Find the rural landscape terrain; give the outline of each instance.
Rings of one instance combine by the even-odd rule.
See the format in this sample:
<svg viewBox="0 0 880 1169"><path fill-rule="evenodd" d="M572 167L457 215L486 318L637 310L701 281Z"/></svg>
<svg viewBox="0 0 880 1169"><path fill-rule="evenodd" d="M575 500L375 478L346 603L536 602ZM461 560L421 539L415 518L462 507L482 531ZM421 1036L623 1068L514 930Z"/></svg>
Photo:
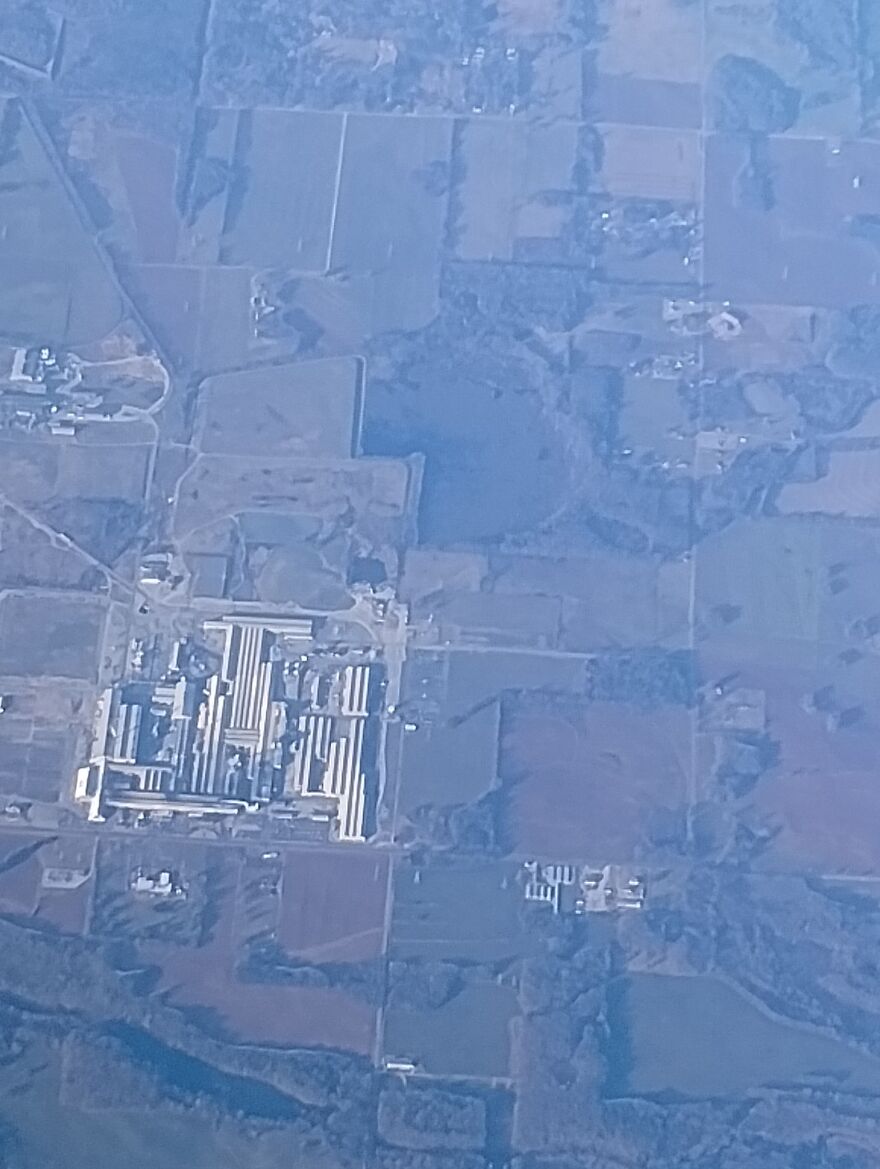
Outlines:
<svg viewBox="0 0 880 1169"><path fill-rule="evenodd" d="M860 0L0 0L0 1168L5 1169L682 1169L874 1169L880 1158L880 3Z"/></svg>

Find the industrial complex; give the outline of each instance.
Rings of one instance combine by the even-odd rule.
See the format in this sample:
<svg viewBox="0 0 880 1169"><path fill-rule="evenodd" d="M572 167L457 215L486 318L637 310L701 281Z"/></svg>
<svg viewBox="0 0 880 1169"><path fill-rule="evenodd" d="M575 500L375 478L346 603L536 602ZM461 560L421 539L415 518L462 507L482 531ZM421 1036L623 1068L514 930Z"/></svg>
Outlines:
<svg viewBox="0 0 880 1169"><path fill-rule="evenodd" d="M204 622L200 641L176 640L162 669L145 670L143 646L137 645L131 677L104 690L98 701L90 759L77 770L74 795L94 822L120 812L141 817L160 817L175 814L223 816L262 812L284 820L326 825L329 837L354 842L369 835L375 811L377 761L384 669L373 650L323 650L315 645L312 618L236 615Z"/></svg>

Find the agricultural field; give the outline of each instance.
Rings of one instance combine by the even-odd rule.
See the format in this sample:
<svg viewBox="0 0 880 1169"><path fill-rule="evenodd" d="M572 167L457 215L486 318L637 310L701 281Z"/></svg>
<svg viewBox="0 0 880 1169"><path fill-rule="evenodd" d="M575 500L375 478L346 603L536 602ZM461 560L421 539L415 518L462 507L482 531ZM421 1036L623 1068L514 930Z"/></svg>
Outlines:
<svg viewBox="0 0 880 1169"><path fill-rule="evenodd" d="M426 325L437 311L440 251L447 203L452 132L451 123L443 119L383 118L350 115L347 121L330 258L330 267L370 276L375 300L370 331L377 334L391 329L413 329ZM366 218L358 210L367 205L374 211Z"/></svg>
<svg viewBox="0 0 880 1169"><path fill-rule="evenodd" d="M29 678L69 678L88 682L95 679L99 646L104 624L104 607L95 601L41 593L7 593L0 601L0 674Z"/></svg>
<svg viewBox="0 0 880 1169"><path fill-rule="evenodd" d="M512 959L528 948L528 937L522 915L522 892L517 880L516 863L482 860L463 860L452 864L436 863L421 867L414 863L397 868L394 885L394 906L389 953L392 960L434 962L497 963Z"/></svg>
<svg viewBox="0 0 880 1169"><path fill-rule="evenodd" d="M285 953L314 962L358 962L377 958L382 951L386 895L388 891L390 861L386 857L365 852L303 852L289 852L285 858L280 896L281 902L277 939Z"/></svg>
<svg viewBox="0 0 880 1169"><path fill-rule="evenodd" d="M297 917L297 894L286 893L293 904L284 904L283 879L291 872L320 871L320 865L313 867L311 856L299 866L245 851L220 846L202 870L204 897L199 940L185 944L185 938L153 931L139 947L142 957L158 969L155 991L214 1033L242 1042L286 1047L321 1046L366 1053L373 1043L376 1007L367 999L329 985L274 980L262 975L255 977L246 969L249 948L271 934L294 942L305 937L305 929L317 929L320 922ZM192 845L188 841L180 850L181 872ZM377 882L384 897L385 884Z"/></svg>
<svg viewBox="0 0 880 1169"><path fill-rule="evenodd" d="M558 711L533 709L525 702L505 711L500 764L504 784L503 833L519 855L599 864L634 860L686 800L690 757L690 715L685 709L670 707L649 711L611 703L595 702L580 708L569 704Z"/></svg>
<svg viewBox="0 0 880 1169"><path fill-rule="evenodd" d="M577 126L562 123L488 122L472 119L457 123L454 142L453 173L461 175L454 188L453 205L459 209L451 229L454 256L465 261L488 260L509 261L520 258L527 246L536 247L539 243L550 249L563 233L569 214L567 195L572 191L578 148Z"/></svg>
<svg viewBox="0 0 880 1169"><path fill-rule="evenodd" d="M487 794L497 783L502 700L508 691L547 689L575 694L583 685L583 663L575 658L557 658L511 651L480 651L473 652L418 653L407 662L400 711L415 729L404 732L401 743L399 811L405 816L426 805L444 806L473 803Z"/></svg>
<svg viewBox="0 0 880 1169"><path fill-rule="evenodd" d="M697 132L610 124L601 127L602 143L602 184L609 194L618 198L635 197L683 202L695 202L700 196L703 144Z"/></svg>
<svg viewBox="0 0 880 1169"><path fill-rule="evenodd" d="M199 447L206 454L260 455L350 458L358 446L359 409L362 392L362 368L356 359L329 359L214 376L202 383L199 398L201 413L197 426Z"/></svg>
<svg viewBox="0 0 880 1169"><path fill-rule="evenodd" d="M97 253L87 227L80 219L57 172L21 105L10 97L0 101L0 158L0 217L6 226L0 244L0 267L7 275L0 293L0 315L5 333L39 345L50 337L55 344L73 347L101 339L117 325L125 312L114 278Z"/></svg>
<svg viewBox="0 0 880 1169"><path fill-rule="evenodd" d="M384 1046L387 1058L406 1058L415 1061L428 1074L440 1076L461 1076L480 1079L507 1078L510 1071L510 1026L519 1013L516 994L512 988L485 979L472 981L441 1006L420 1009L406 1006L395 1006L393 1000L385 1015Z"/></svg>
<svg viewBox="0 0 880 1169"><path fill-rule="evenodd" d="M323 272L330 266L331 242L334 231L340 167L342 163L346 120L333 114L276 110L244 111L239 118L234 155L231 164L233 175L247 175L246 179L231 181L220 251L221 263L248 264L257 268L279 267L306 272Z"/></svg>
<svg viewBox="0 0 880 1169"><path fill-rule="evenodd" d="M749 171L749 148L742 139L718 135L708 138L705 219L705 260L707 280L723 289L728 297L745 302L839 308L855 303L876 304L880 298L876 279L877 257L871 243L848 230L846 216L872 216L880 212L880 186L877 179L878 154L869 143L837 148L822 140L773 140L761 165L772 177L774 197L768 209L737 195L738 176Z"/></svg>

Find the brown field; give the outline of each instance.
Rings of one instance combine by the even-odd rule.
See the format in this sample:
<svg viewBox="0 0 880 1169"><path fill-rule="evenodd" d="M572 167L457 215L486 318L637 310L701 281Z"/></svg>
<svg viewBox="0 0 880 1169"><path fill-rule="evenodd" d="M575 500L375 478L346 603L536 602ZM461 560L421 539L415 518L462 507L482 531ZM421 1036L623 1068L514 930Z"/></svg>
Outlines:
<svg viewBox="0 0 880 1169"><path fill-rule="evenodd" d="M13 831L0 833L0 866L8 864L13 865L6 871L0 872L0 912L31 916L36 910L39 897L42 868L35 849L46 838L39 835ZM21 853L21 860L16 863L16 857Z"/></svg>
<svg viewBox="0 0 880 1169"><path fill-rule="evenodd" d="M702 151L700 136L696 131L663 129L621 125L606 125L601 129L604 149L602 170L603 186L615 197L638 197L693 202L699 198Z"/></svg>
<svg viewBox="0 0 880 1169"><path fill-rule="evenodd" d="M608 25L607 33L600 43L598 60L600 73L631 75L652 80L694 83L701 82L702 41L701 12L699 6L679 3L675 0L624 0L620 3L602 5L602 19Z"/></svg>
<svg viewBox="0 0 880 1169"><path fill-rule="evenodd" d="M850 518L877 518L880 514L880 449L838 449L829 451L827 473L813 482L797 482L785 484L776 505L783 514L821 513Z"/></svg>
<svg viewBox="0 0 880 1169"><path fill-rule="evenodd" d="M389 864L387 857L366 852L347 852L341 848L335 853L288 853L284 866L281 908L277 939L286 952L316 962L356 962L377 958L381 950Z"/></svg>
<svg viewBox="0 0 880 1169"><path fill-rule="evenodd" d="M631 561L599 551L588 556L557 558L527 556L493 557L494 591L536 593L560 597L564 600L560 643L563 648L574 651L599 649L612 646L656 643L679 644L686 635L688 600L688 567L679 563L655 565L647 561Z"/></svg>
<svg viewBox="0 0 880 1169"><path fill-rule="evenodd" d="M598 74L594 91L590 99L593 112L597 121L650 126L673 127L683 129L700 129L702 117L702 98L699 84L675 81L652 80L626 75Z"/></svg>
<svg viewBox="0 0 880 1169"><path fill-rule="evenodd" d="M199 269L185 267L156 265L129 268L131 288L144 317L173 362L181 366L192 366L197 353L204 275Z"/></svg>
<svg viewBox="0 0 880 1169"><path fill-rule="evenodd" d="M813 646L814 663L798 666L779 645L768 644L750 661L706 648L701 655L701 669L707 681L736 675L736 685L762 690L766 698L766 732L779 750L779 765L761 778L744 799L740 810L749 823L776 832L760 863L773 870L877 872L880 868L880 841L875 830L880 803L875 780L877 736L880 732L880 660L869 654L850 664L840 658L838 646ZM858 712L849 726L837 721L843 711Z"/></svg>
<svg viewBox="0 0 880 1169"><path fill-rule="evenodd" d="M736 301L790 305L796 304L835 308L880 301L880 285L876 283L877 255L869 243L848 233L845 216L857 213L877 214L880 209L878 190L880 151L842 147L840 155L832 155L825 141L774 139L769 154L779 201L769 212L745 206L735 198L737 176L747 163L747 145L734 137L714 135L707 140L707 181L705 212L705 259L707 280ZM862 183L853 189L853 179L860 177Z"/></svg>
<svg viewBox="0 0 880 1169"><path fill-rule="evenodd" d="M219 375L206 379L200 389L199 445L205 453L348 457L355 451L361 363L355 358L331 358Z"/></svg>
<svg viewBox="0 0 880 1169"><path fill-rule="evenodd" d="M91 680L96 674L99 641L104 618L103 606L95 602L64 597L29 594L7 594L0 601L0 674L39 677L48 676Z"/></svg>
<svg viewBox="0 0 880 1169"><path fill-rule="evenodd" d="M53 926L63 933L82 934L86 925L93 885L91 879L78 888L69 890L41 889L36 914L38 921Z"/></svg>
<svg viewBox="0 0 880 1169"><path fill-rule="evenodd" d="M207 372L244 366L252 360L250 348L252 340L251 309L251 273L248 269L213 267L205 270L197 359L197 369Z"/></svg>
<svg viewBox="0 0 880 1169"><path fill-rule="evenodd" d="M207 944L197 948L148 941L139 948L144 959L162 969L156 993L165 994L175 1006L212 1012L220 1026L241 1042L287 1046L322 1046L366 1053L371 1050L376 1022L376 1008L337 990L239 981L236 968L243 955L243 944L250 935L267 927L252 902L244 903L243 875L253 871L239 868L234 892L231 888L220 898L218 919ZM271 897L270 919L277 910L277 898Z"/></svg>
<svg viewBox="0 0 880 1169"><path fill-rule="evenodd" d="M502 774L509 784L506 811L506 832L518 853L544 857L598 862L622 861L632 858L650 826L651 813L659 809L680 807L685 799L685 775L690 753L690 714L679 707L647 712L613 704L596 703L565 714L526 710L510 711L502 737Z"/></svg>
<svg viewBox="0 0 880 1169"><path fill-rule="evenodd" d="M341 519L353 507L360 521L393 526L399 523L405 514L410 484L410 467L401 460L373 458L366 460L325 460L303 459L295 461L261 456L239 458L228 456L200 456L181 479L174 524L178 540L198 528L243 511L268 509L278 513L294 513L328 520Z"/></svg>
<svg viewBox="0 0 880 1169"><path fill-rule="evenodd" d="M100 577L93 572L89 563L78 552L53 546L48 535L11 509L0 509L0 588L16 588L31 587L55 589L86 589L94 592L100 584Z"/></svg>
<svg viewBox="0 0 880 1169"><path fill-rule="evenodd" d="M139 259L145 263L173 263L175 259L178 231L178 219L174 200L177 154L173 147L149 138L121 135L115 139L115 155L123 180L128 203L134 220L139 248Z"/></svg>
<svg viewBox="0 0 880 1169"><path fill-rule="evenodd" d="M222 262L260 267L287 267L302 271L324 272L327 268L335 216L335 200L346 119L328 112L262 109L242 112L241 118L247 133L239 132L239 142L247 141L247 152L237 148L237 163L247 175L247 183L241 205L234 216L227 210L227 233L222 240Z"/></svg>
<svg viewBox="0 0 880 1169"><path fill-rule="evenodd" d="M0 490L12 500L25 505L50 503L56 497L66 502L74 498L91 499L107 499L124 498L137 501L143 497L148 454L146 446L124 446L71 442L60 444L28 438L24 440L0 439Z"/></svg>

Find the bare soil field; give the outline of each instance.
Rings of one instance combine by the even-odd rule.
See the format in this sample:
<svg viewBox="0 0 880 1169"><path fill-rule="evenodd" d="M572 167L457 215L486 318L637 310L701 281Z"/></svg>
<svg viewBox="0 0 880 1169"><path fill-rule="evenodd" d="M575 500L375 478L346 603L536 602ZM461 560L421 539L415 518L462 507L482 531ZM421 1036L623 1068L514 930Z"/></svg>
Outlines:
<svg viewBox="0 0 880 1169"><path fill-rule="evenodd" d="M445 119L388 116L380 118L352 114L348 117L329 265L374 277L373 332L397 328L413 329L427 324L436 313L440 254L447 203L447 178L452 136L452 122ZM372 209L368 217L361 212L366 205Z"/></svg>
<svg viewBox="0 0 880 1169"><path fill-rule="evenodd" d="M604 125L601 129L604 150L602 169L603 186L615 197L637 197L693 202L699 198L703 147L700 137L695 131L663 129L621 125Z"/></svg>
<svg viewBox="0 0 880 1169"><path fill-rule="evenodd" d="M344 116L330 113L264 109L243 112L239 124L236 164L248 175L243 193L231 192L226 214L227 227L220 247L223 263L248 264L258 267L285 267L303 271L324 272L328 265L335 216L337 183L346 123Z"/></svg>
<svg viewBox="0 0 880 1169"><path fill-rule="evenodd" d="M597 703L559 714L521 707L506 713L502 736L501 768L506 788L504 815L505 833L519 855L596 863L622 862L633 858L651 830L652 812L680 808L686 799L686 774L690 757L690 715L685 709L669 708L648 712L608 703Z"/></svg>
<svg viewBox="0 0 880 1169"><path fill-rule="evenodd" d="M516 865L504 861L458 861L454 865L438 863L420 868L414 865L400 866L395 873L394 904L390 953L392 958L433 961L494 962L520 955L528 945L522 918L522 892L516 880Z"/></svg>
<svg viewBox="0 0 880 1169"><path fill-rule="evenodd" d="M333 989L295 986L240 980L237 967L243 956L243 944L253 931L252 906L245 905L238 876L233 887L227 887L215 898L210 939L202 946L182 946L166 942L148 942L139 947L144 959L162 970L155 992L168 995L169 1001L198 1017L202 1015L239 1042L287 1046L322 1046L366 1053L371 1050L375 1027L375 1008L363 1000ZM238 868L237 854L230 859L229 876Z"/></svg>
<svg viewBox="0 0 880 1169"><path fill-rule="evenodd" d="M6 594L0 601L0 674L34 677L58 677L91 680L96 674L99 642L104 622L104 608L97 602L57 596L30 594Z"/></svg>
<svg viewBox="0 0 880 1169"><path fill-rule="evenodd" d="M876 282L877 256L872 245L848 232L844 218L855 196L863 213L876 214L880 208L880 184L864 180L853 189L854 163L860 153L833 155L825 141L774 142L771 152L774 186L786 197L767 211L737 199L737 180L748 166L748 147L741 139L713 134L707 141L707 181L705 212L705 260L707 281L724 288L728 298L747 302L844 308L858 302L874 304L880 302L880 285ZM871 168L876 171L877 159L872 159ZM849 196L843 195L849 180Z"/></svg>
<svg viewBox="0 0 880 1169"><path fill-rule="evenodd" d="M339 847L334 854L323 852L288 852L284 864L278 939L285 952L312 962L360 962L378 957L381 951L389 861L387 857L363 851L351 852Z"/></svg>
<svg viewBox="0 0 880 1169"><path fill-rule="evenodd" d="M200 390L199 446L206 453L215 453L346 458L356 451L362 363L355 358L332 358L219 375L204 380Z"/></svg>
<svg viewBox="0 0 880 1169"><path fill-rule="evenodd" d="M175 201L175 187L177 164L177 151L171 146L151 138L129 135L117 135L114 142L115 158L121 174L128 205L134 222L138 247L138 258L143 263L174 263L176 256L179 222Z"/></svg>
<svg viewBox="0 0 880 1169"><path fill-rule="evenodd" d="M192 368L198 351L204 271L195 268L176 265L152 265L128 268L126 275L131 289L144 316L173 363L182 368Z"/></svg>
<svg viewBox="0 0 880 1169"><path fill-rule="evenodd" d="M0 293L0 315L6 333L41 345L49 336L55 344L74 346L102 339L118 324L124 314L121 299L41 144L23 114L21 105L12 98L0 99L0 115L10 136L0 171L0 219L6 225L0 245L0 268L6 275Z"/></svg>
<svg viewBox="0 0 880 1169"><path fill-rule="evenodd" d="M782 489L776 505L782 514L807 514L818 513L849 518L874 519L880 517L880 449L867 447L859 449L834 448L827 452L827 472L815 481L788 483Z"/></svg>
<svg viewBox="0 0 880 1169"><path fill-rule="evenodd" d="M686 129L699 129L702 121L702 96L699 84L673 80L655 80L622 74L600 73L596 79L595 89L590 98L591 112L597 121L605 122Z"/></svg>
<svg viewBox="0 0 880 1169"><path fill-rule="evenodd" d="M701 9L697 6L680 4L673 0L630 0L626 3L618 3L608 0L600 6L600 19L609 26L607 33L600 43L598 61L599 73L629 75L650 80L699 84L701 80L702 40Z"/></svg>

